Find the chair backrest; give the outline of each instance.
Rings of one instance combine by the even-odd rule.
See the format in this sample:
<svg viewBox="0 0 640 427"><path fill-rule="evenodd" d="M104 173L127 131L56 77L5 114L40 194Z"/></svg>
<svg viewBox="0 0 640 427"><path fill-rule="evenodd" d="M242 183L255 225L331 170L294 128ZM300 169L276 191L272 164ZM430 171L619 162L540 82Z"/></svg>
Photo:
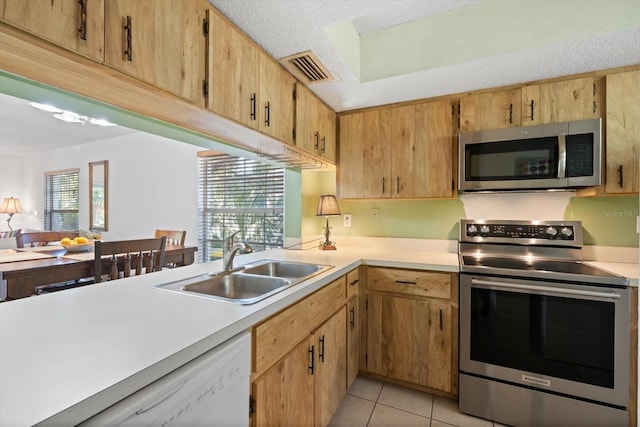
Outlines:
<svg viewBox="0 0 640 427"><path fill-rule="evenodd" d="M155 237L158 238L166 235L168 243L171 240L173 244L180 245L184 245L185 240L186 236L186 230L169 230L155 229Z"/></svg>
<svg viewBox="0 0 640 427"><path fill-rule="evenodd" d="M123 277L129 277L132 271L137 275L145 273L149 273L162 270L164 264L166 237L159 238L119 241L112 241L106 242L96 241L94 247L94 258L95 262L94 267L94 279L95 283L103 282L103 274L107 275L109 280L114 280ZM103 257L111 256L105 259ZM109 266L105 269L105 265Z"/></svg>
<svg viewBox="0 0 640 427"><path fill-rule="evenodd" d="M16 234L16 244L17 248L24 248L26 244L31 247L45 245L50 242L58 242L64 238L68 238L72 239L78 236L78 231L38 231L36 232L20 232Z"/></svg>

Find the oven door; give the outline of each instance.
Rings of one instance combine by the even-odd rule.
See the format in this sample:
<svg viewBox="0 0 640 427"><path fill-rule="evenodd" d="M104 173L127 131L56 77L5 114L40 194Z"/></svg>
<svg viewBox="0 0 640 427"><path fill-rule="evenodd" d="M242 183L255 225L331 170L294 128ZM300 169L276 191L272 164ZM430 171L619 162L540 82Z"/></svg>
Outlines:
<svg viewBox="0 0 640 427"><path fill-rule="evenodd" d="M460 372L544 391L605 403L624 408L628 407L629 369L629 289L582 285L468 274L460 274Z"/></svg>

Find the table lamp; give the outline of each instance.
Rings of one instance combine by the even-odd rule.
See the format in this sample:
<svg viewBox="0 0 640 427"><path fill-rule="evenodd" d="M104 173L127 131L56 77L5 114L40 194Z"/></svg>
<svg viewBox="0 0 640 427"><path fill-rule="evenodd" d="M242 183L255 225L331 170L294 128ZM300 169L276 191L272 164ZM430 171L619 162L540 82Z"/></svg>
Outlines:
<svg viewBox="0 0 640 427"><path fill-rule="evenodd" d="M8 198L4 198L2 205L0 207L0 213L4 213L9 215L9 218L7 219L7 223L10 230L13 231L10 225L10 221L15 213L23 213L24 210L18 198L10 197Z"/></svg>
<svg viewBox="0 0 640 427"><path fill-rule="evenodd" d="M329 240L330 235L329 218L327 217L331 216L340 215L340 211L336 197L333 195L321 195L319 201L316 216L326 216L326 226L324 227L324 231L325 241L320 244L320 250L336 250L334 243Z"/></svg>

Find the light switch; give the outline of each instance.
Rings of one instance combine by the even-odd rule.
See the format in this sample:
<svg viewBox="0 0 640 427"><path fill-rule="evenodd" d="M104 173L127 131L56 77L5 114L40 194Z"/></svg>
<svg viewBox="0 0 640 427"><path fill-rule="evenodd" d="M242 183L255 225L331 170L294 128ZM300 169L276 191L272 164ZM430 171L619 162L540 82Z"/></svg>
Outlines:
<svg viewBox="0 0 640 427"><path fill-rule="evenodd" d="M343 224L345 228L347 228L351 227L351 222L352 218L351 214L344 214L343 219Z"/></svg>

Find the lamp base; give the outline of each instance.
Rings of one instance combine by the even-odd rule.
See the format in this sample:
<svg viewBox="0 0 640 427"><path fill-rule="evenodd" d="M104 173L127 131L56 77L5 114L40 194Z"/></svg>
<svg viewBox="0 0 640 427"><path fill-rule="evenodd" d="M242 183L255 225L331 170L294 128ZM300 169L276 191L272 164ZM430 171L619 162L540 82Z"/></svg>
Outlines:
<svg viewBox="0 0 640 427"><path fill-rule="evenodd" d="M336 250L336 247L334 245L328 244L330 245L326 245L322 243L321 243L319 247L321 251L322 250Z"/></svg>

